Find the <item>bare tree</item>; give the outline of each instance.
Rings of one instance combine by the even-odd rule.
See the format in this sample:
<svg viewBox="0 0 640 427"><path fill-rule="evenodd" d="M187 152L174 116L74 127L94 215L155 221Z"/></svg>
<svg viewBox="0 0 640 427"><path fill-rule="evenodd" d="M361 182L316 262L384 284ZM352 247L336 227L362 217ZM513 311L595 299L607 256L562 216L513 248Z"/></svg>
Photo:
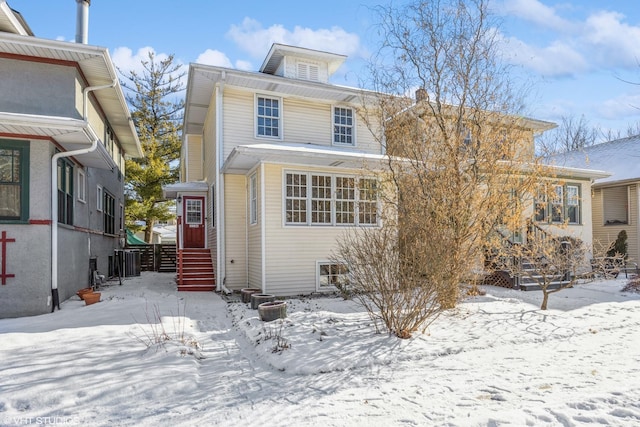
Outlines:
<svg viewBox="0 0 640 427"><path fill-rule="evenodd" d="M488 12L488 0L443 0L439 1L416 1L398 8L387 6L378 8L385 41L371 67L372 85L378 95L374 106L364 103L360 113L388 154L385 173L380 174L378 196L382 202L381 227L349 233L339 244L333 259L349 269L349 282L345 286L367 309L374 320L380 320L391 333L403 338L429 325L441 310L454 307L462 296L462 284L472 281L482 266L484 254L496 229L514 233L523 227L523 211L530 205L541 167L535 161L533 131L552 127L547 123L525 119L519 113L522 102L510 85L508 68L500 60L495 28L497 24ZM416 99L406 96L415 91Z"/></svg>
<svg viewBox="0 0 640 427"><path fill-rule="evenodd" d="M579 119L572 116L563 116L559 125L557 128L545 134L538 140L539 150L543 155L548 155L565 152L578 150L595 144L599 139L601 132L599 128L591 125L582 114Z"/></svg>
<svg viewBox="0 0 640 427"><path fill-rule="evenodd" d="M619 139L632 137L640 135L640 121L632 124L628 124L626 129L623 131L619 129L617 130L609 129L601 132L603 141L611 141Z"/></svg>
<svg viewBox="0 0 640 427"><path fill-rule="evenodd" d="M499 270L507 271L513 276L521 280L526 280L539 286L543 294L543 298L540 309L547 310L549 296L553 294L576 284L581 275L581 271L584 267L586 250L581 240L569 237L555 237L539 229L534 228L534 232L528 234L526 241L520 244L506 245L501 255L495 258Z"/></svg>
<svg viewBox="0 0 640 427"><path fill-rule="evenodd" d="M423 274L423 270L414 266L429 264L434 260L429 259L431 252L422 250L419 241L412 241L413 246L400 248L403 243L397 226L387 223L384 227L361 230L357 233L350 233L340 242L333 262L349 266L349 281L338 285L344 293L350 295L364 306L375 325L378 332L383 328L401 338L408 338L417 330L423 330L434 321L441 310L438 297L438 290L430 276L436 274L435 270L430 270L431 275Z"/></svg>
<svg viewBox="0 0 640 427"><path fill-rule="evenodd" d="M471 279L480 263L490 235L498 227L516 231L522 226L523 212L537 180L538 170L534 156L533 134L535 125L518 114L522 103L510 84L508 66L500 61L495 21L489 13L487 0L443 0L439 1L416 1L401 7L378 7L385 41L372 67L373 85L380 94L376 108L365 108L365 116L369 123L382 123L383 129L378 135L388 154L388 173L383 179L395 197L388 200L394 207L396 221L384 221L397 228L398 267L412 270L401 275L422 278L421 286L427 286L436 291L438 307L453 308L461 297L460 284ZM416 100L405 96L417 89ZM381 254L370 261L382 262ZM362 239L371 237L365 232Z"/></svg>

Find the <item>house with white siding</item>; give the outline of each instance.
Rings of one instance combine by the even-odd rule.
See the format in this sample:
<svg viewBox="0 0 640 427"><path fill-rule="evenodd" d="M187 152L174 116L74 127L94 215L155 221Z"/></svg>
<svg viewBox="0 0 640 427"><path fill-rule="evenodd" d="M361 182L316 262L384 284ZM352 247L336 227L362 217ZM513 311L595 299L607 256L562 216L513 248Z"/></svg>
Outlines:
<svg viewBox="0 0 640 427"><path fill-rule="evenodd" d="M362 101L362 90L329 84L329 78L346 58L340 55L274 43L258 73L197 64L190 64L187 88L180 184L165 187L165 196L178 200L178 248L204 248L211 253L217 289L237 290L246 287L255 287L277 295L293 295L334 289L333 284L340 279L328 259L340 235L352 227L378 226L378 203L368 190L376 177L362 176L365 163L373 164L384 158L382 148L357 113ZM185 277L187 284L194 288L196 284Z"/></svg>
<svg viewBox="0 0 640 427"><path fill-rule="evenodd" d="M346 270L330 263L330 256L342 234L355 228L380 226L379 204L374 191L377 171L381 170L385 154L383 147L359 114L370 93L354 88L333 85L328 80L346 58L341 55L274 43L258 73L191 63L188 75L181 160L181 183L164 187L165 197L177 200L178 289L235 291L248 287L283 296L336 290L335 285ZM557 232L574 234L590 244L591 217L590 192L594 171L558 168L563 192L558 202L536 205L544 214L539 220L551 228L555 221L569 224L569 229ZM551 128L554 124L526 119L523 126L527 128L525 144L533 156L534 134ZM204 278L199 272L208 257L211 263Z"/></svg>
<svg viewBox="0 0 640 427"><path fill-rule="evenodd" d="M125 156L140 157L142 151L116 72L107 49L89 45L80 40L75 43L36 38L20 14L10 8L5 0L0 0L0 128L0 318L42 314L59 307L59 302L75 295L76 291L92 283L92 275L96 270L105 276L113 270L115 249L122 248L124 238L124 174ZM86 12L89 1L78 1L79 9Z"/></svg>

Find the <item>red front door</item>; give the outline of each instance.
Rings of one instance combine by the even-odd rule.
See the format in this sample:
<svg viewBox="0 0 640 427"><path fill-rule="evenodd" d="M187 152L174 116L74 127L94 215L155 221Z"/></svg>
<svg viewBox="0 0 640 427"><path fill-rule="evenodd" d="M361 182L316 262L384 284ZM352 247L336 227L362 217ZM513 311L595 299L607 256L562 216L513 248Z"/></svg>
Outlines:
<svg viewBox="0 0 640 427"><path fill-rule="evenodd" d="M190 196L184 196L183 199L183 248L204 248L205 238L204 211L204 197Z"/></svg>

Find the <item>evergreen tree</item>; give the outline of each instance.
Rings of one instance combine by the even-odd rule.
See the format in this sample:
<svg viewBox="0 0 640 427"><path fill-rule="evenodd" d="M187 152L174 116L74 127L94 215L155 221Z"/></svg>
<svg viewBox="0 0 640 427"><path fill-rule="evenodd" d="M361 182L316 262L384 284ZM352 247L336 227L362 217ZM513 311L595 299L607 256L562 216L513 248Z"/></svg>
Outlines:
<svg viewBox="0 0 640 427"><path fill-rule="evenodd" d="M181 71L181 66L174 63L174 56L170 55L165 59L158 59L151 50L147 59L141 61L142 67L141 75L137 71L120 72L126 80L122 84L126 90L126 98L132 110L132 116L144 153L144 157L126 160L126 179L125 184L126 206L126 226L133 230L144 229L146 242L151 242L153 226L159 221L166 221L172 217L170 210L171 202L164 201L162 195L162 186L178 181L178 162L181 146L182 116L184 105L182 77L187 73ZM144 226L136 225L143 220Z"/></svg>

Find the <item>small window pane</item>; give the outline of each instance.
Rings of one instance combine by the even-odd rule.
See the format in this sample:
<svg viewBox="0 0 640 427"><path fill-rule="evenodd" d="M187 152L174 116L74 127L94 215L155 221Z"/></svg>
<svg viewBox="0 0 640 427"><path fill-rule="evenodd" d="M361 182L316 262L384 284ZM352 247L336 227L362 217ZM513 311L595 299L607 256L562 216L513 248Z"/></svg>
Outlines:
<svg viewBox="0 0 640 427"><path fill-rule="evenodd" d="M336 144L349 145L353 145L353 110L349 108L334 107L334 131L333 142Z"/></svg>
<svg viewBox="0 0 640 427"><path fill-rule="evenodd" d="M257 135L262 136L279 137L279 127L280 123L279 118L279 99L275 99L263 97L258 97L257 106Z"/></svg>

